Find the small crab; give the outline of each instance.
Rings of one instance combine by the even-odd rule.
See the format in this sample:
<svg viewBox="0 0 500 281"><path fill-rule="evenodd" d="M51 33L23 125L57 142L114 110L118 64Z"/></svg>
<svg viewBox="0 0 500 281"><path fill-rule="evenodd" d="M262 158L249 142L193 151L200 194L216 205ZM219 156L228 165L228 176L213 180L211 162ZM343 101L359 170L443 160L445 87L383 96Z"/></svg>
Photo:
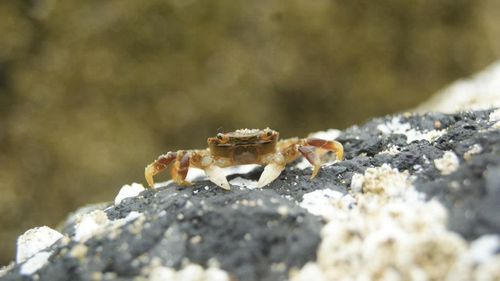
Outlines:
<svg viewBox="0 0 500 281"><path fill-rule="evenodd" d="M203 150L180 150L162 155L156 160L145 168L145 177L150 188L154 185L153 176L164 170L172 163L171 172L172 180L180 185L190 185L186 178L189 167L195 167L203 170L211 182L228 191L230 186L221 168L238 165L251 164L266 165L258 181L258 187L262 188L276 179L288 163L292 162L301 156L305 157L313 166L311 179L316 176L322 163L320 159L322 155L329 151L334 152L338 161L343 159L343 145L336 141L331 141L315 138L308 138L302 139L294 138L279 140L279 132L267 128L262 130L258 129L242 129L227 133L219 133L214 137L208 138L208 148Z"/></svg>

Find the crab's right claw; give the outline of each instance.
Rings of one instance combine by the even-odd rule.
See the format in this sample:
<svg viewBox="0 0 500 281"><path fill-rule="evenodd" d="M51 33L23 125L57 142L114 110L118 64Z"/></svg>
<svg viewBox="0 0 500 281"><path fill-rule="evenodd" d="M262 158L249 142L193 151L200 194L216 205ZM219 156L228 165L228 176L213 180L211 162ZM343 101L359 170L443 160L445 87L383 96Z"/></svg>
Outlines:
<svg viewBox="0 0 500 281"><path fill-rule="evenodd" d="M159 173L165 169L172 161L176 159L178 153L174 152L168 152L167 154L163 155L161 155L157 160L145 167L145 177L149 187L153 187L154 183L153 176Z"/></svg>
<svg viewBox="0 0 500 281"><path fill-rule="evenodd" d="M218 186L226 190L230 190L230 185L227 180L222 169L218 166L212 165L213 166L206 167L204 170L205 174L208 176L209 180Z"/></svg>

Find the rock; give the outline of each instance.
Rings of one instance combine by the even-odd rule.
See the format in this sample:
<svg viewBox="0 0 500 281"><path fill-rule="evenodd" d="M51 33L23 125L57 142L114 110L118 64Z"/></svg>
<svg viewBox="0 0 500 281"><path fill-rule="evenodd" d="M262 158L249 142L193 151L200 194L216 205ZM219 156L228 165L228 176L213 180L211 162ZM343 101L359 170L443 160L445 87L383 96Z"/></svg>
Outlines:
<svg viewBox="0 0 500 281"><path fill-rule="evenodd" d="M170 182L151 189L122 196L112 205L103 205L70 217L63 228L64 238L37 252L31 259L21 260L0 271L0 280L166 280L309 280L310 275L319 280L366 279L494 280L499 276L500 248L500 131L495 109L450 114L430 113L421 115L407 114L377 118L361 126L339 131L322 132L323 138L335 138L344 145L346 160L337 162L326 162L315 180L310 181L311 168L302 161L292 163L268 188L260 189L254 187L262 168L247 170L232 169L228 177L233 188L229 191L223 190L201 177L190 187L180 187Z"/></svg>
<svg viewBox="0 0 500 281"><path fill-rule="evenodd" d="M136 196L141 192L145 190L144 186L142 184L134 183L130 185L124 185L120 190L117 196L115 197L114 204L117 205L124 199Z"/></svg>
<svg viewBox="0 0 500 281"><path fill-rule="evenodd" d="M29 230L19 237L17 241L17 245L16 262L21 263L27 260L39 252L49 247L64 236L61 233L46 226L41 227L37 227Z"/></svg>
<svg viewBox="0 0 500 281"><path fill-rule="evenodd" d="M457 81L439 92L430 99L419 106L416 110L421 112L434 111L445 112L449 113L466 110L474 110L487 109L500 106L500 61L497 61L482 71L470 78Z"/></svg>

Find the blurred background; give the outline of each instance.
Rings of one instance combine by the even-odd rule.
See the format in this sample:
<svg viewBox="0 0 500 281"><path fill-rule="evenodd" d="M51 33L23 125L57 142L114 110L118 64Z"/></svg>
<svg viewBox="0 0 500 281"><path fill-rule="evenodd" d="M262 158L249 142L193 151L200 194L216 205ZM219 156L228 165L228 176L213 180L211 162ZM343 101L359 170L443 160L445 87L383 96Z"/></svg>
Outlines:
<svg viewBox="0 0 500 281"><path fill-rule="evenodd" d="M500 4L497 0L371 1L352 0L348 1L302 0L281 1L119 0L106 1L100 0L1 0L0 9L0 265L8 263L14 257L16 237L32 226L47 225L54 228L68 213L83 205L112 200L122 185L133 182L143 182L143 168L160 154L171 150L206 147L206 138L221 128L225 131L247 127L269 127L279 130L283 137L304 136L313 131L331 128L345 128L373 117L412 108L455 79L471 75L500 57ZM158 179L168 179L166 173Z"/></svg>

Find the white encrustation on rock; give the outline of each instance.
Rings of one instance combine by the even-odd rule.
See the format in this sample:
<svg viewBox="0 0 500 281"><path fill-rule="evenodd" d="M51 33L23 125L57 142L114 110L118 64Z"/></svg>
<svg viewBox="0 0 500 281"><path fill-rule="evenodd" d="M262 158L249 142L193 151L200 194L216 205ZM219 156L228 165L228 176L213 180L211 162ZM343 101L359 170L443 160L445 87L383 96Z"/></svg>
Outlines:
<svg viewBox="0 0 500 281"><path fill-rule="evenodd" d="M448 175L452 173L458 169L459 165L459 160L457 156L454 152L450 151L446 151L443 156L442 158L436 159L434 161L436 168L440 171L442 175Z"/></svg>
<svg viewBox="0 0 500 281"><path fill-rule="evenodd" d="M134 183L130 184L132 185L126 185L122 186L122 187L117 195L114 200L114 204L116 205L120 204L120 203L123 199L137 196L141 192L145 190L144 186L142 184Z"/></svg>
<svg viewBox="0 0 500 281"><path fill-rule="evenodd" d="M46 249L52 245L60 239L64 237L61 233L46 226L37 227L30 229L20 236L17 240L16 262L20 263L25 261L39 252Z"/></svg>

